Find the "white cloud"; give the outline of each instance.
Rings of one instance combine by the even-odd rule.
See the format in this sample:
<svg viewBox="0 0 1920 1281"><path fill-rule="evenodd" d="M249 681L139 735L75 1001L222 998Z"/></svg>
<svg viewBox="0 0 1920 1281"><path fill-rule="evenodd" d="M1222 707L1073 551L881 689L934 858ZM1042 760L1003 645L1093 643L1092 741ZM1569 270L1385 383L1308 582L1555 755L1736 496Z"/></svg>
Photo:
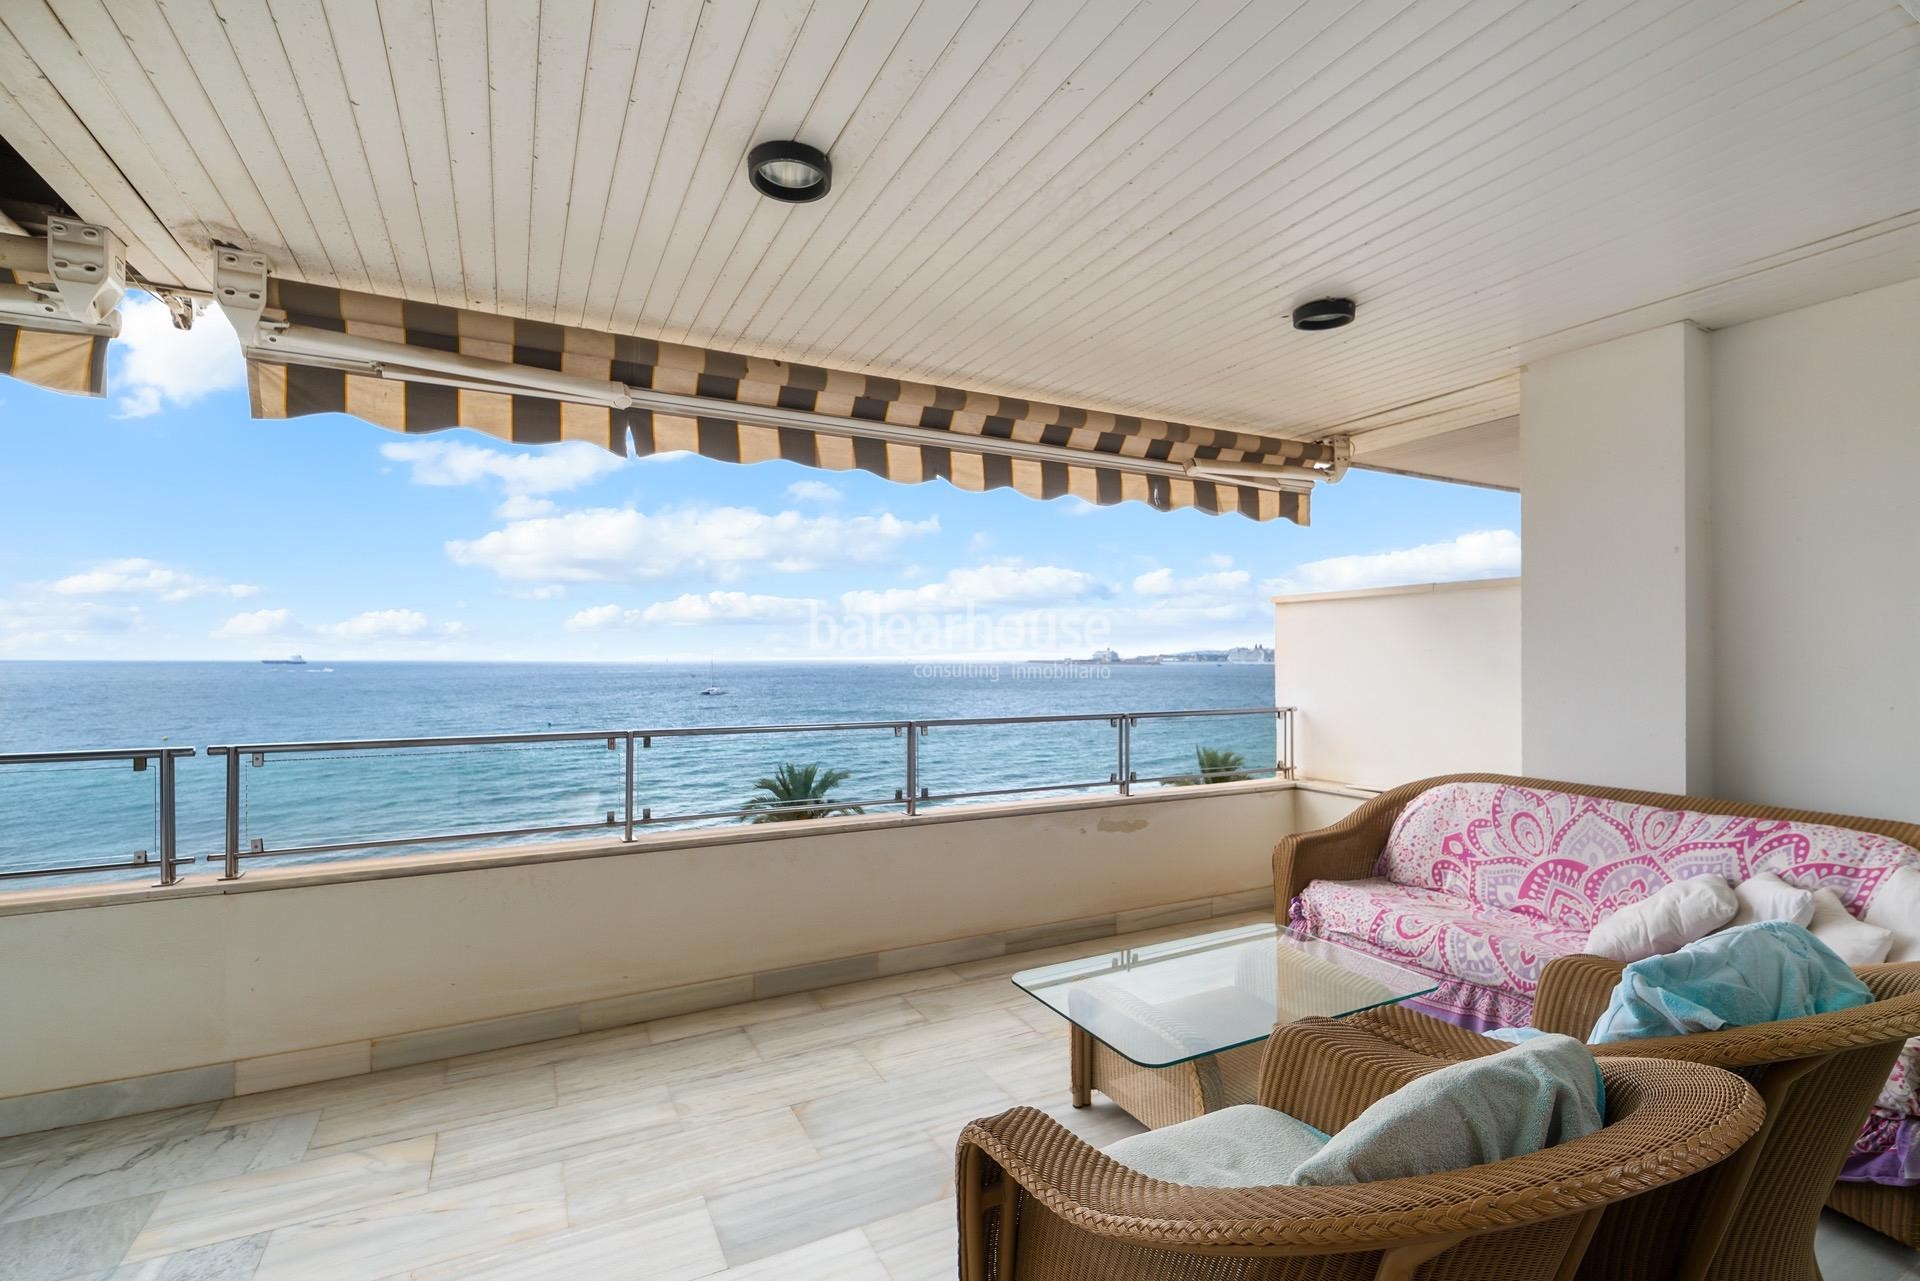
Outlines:
<svg viewBox="0 0 1920 1281"><path fill-rule="evenodd" d="M1233 568L1235 561L1233 556L1226 554L1214 553L1205 558L1207 564L1212 568L1218 570L1225 570Z"/></svg>
<svg viewBox="0 0 1920 1281"><path fill-rule="evenodd" d="M53 591L62 595L149 594L168 602L175 602L198 596L221 595L237 599L257 595L260 589L254 585L229 583L184 572L145 558L122 558L99 564L90 569L60 579L52 584Z"/></svg>
<svg viewBox="0 0 1920 1281"><path fill-rule="evenodd" d="M499 484L510 499L568 491L624 466L625 459L585 442L573 441L541 446L524 453L512 453L453 440L421 439L390 442L381 446L381 457L408 466L410 480L415 484L440 487L463 486L490 482ZM502 510L501 515L512 519L515 513Z"/></svg>
<svg viewBox="0 0 1920 1281"><path fill-rule="evenodd" d="M418 611L407 609L388 609L364 612L352 618L339 622L316 625L312 630L316 635L352 641L417 635L427 630L429 622L426 616Z"/></svg>
<svg viewBox="0 0 1920 1281"><path fill-rule="evenodd" d="M789 485L787 489L788 496L795 500L825 505L837 503L844 497L838 488L824 482L813 480L801 480Z"/></svg>
<svg viewBox="0 0 1920 1281"><path fill-rule="evenodd" d="M1262 585L1272 594L1301 594L1353 590L1402 584L1509 576L1519 572L1521 565L1521 538L1515 531L1502 529L1463 534L1449 542L1427 544L1379 553L1343 556L1305 563L1282 577Z"/></svg>
<svg viewBox="0 0 1920 1281"><path fill-rule="evenodd" d="M984 531L974 533L968 540L968 551L973 554L981 554L990 549L994 541L991 533Z"/></svg>
<svg viewBox="0 0 1920 1281"><path fill-rule="evenodd" d="M687 594L640 608L625 608L611 603L582 610L566 619L565 629L578 632L644 625L684 626L785 621L805 618L821 604L819 600L715 590L704 594Z"/></svg>
<svg viewBox="0 0 1920 1281"><path fill-rule="evenodd" d="M254 611L233 615L212 634L217 637L257 637L285 632L294 624L291 610L280 608Z"/></svg>
<svg viewBox="0 0 1920 1281"><path fill-rule="evenodd" d="M1160 568L1135 577L1132 584L1135 594L1152 597L1243 595L1251 589L1251 576L1246 570L1224 570L1188 578L1179 578L1169 568Z"/></svg>
<svg viewBox="0 0 1920 1281"><path fill-rule="evenodd" d="M1101 594L1103 587L1091 574L1056 566L989 565L951 570L943 579L919 587L845 592L841 598L843 610L855 614L935 612L1006 603L1041 603L1056 605Z"/></svg>
<svg viewBox="0 0 1920 1281"><path fill-rule="evenodd" d="M42 598L0 601L0 651L25 657L67 658L82 652L99 653L96 642L113 640L142 629L143 618L138 606L104 605L92 602ZM124 657L123 653L113 652L107 656Z"/></svg>
<svg viewBox="0 0 1920 1281"><path fill-rule="evenodd" d="M119 396L117 410L121 417L134 418L148 416L166 408L190 405L215 392L245 386L245 364L235 332L218 306L201 311L190 330L177 330L173 325L168 307L157 300L137 293L121 304L122 329L112 348L119 361L111 382Z"/></svg>
<svg viewBox="0 0 1920 1281"><path fill-rule="evenodd" d="M522 494L509 494L495 509L495 515L507 520L526 519L551 514L557 509L555 503L549 499Z"/></svg>
<svg viewBox="0 0 1920 1281"><path fill-rule="evenodd" d="M624 609L616 604L606 604L581 610L565 620L564 627L571 631L587 631L600 630L619 625L626 621L628 615L637 615L638 611Z"/></svg>
<svg viewBox="0 0 1920 1281"><path fill-rule="evenodd" d="M457 564L488 569L504 579L545 583L643 581L695 570L727 578L754 564L795 572L845 563L868 563L885 558L903 541L939 532L938 520L904 521L891 515L850 517L808 516L793 511L771 514L748 507L678 509L649 514L632 509L595 508L513 522L476 539L447 541L446 553Z"/></svg>

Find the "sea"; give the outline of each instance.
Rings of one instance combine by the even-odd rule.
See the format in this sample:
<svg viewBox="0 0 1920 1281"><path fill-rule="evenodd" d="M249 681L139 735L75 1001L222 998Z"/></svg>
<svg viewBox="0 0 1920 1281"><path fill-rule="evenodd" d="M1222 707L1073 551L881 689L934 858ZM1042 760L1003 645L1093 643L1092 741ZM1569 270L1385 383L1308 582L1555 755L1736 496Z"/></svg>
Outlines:
<svg viewBox="0 0 1920 1281"><path fill-rule="evenodd" d="M202 877L224 846L224 762L204 754L207 746L565 731L605 731L1261 707L1273 703L1272 665L1199 663L1112 665L971 662L634 664L312 662L299 666L228 662L0 662L0 753L170 746L201 749L178 764L178 851L202 861L182 873ZM399 853L590 836L590 831L505 837L461 834L619 822L625 805L624 749L599 742L326 752L242 761L240 816L250 866L387 857ZM635 750L635 815L642 831L723 824L755 795L755 783L785 762L847 771L833 799L872 813L899 812L906 742L890 730L661 737ZM0 766L0 872L92 866L158 856L157 769L92 763ZM935 806L1034 796L1113 792L1117 731L1103 719L1090 723L933 728L918 743L919 780ZM1143 721L1132 731L1132 773L1143 779L1192 771L1198 747L1237 751L1254 772L1271 772L1278 752L1275 718L1257 716ZM461 836L460 841L280 855L298 847L437 836ZM59 883L139 882L153 873L139 868L106 873L62 873ZM49 883L8 878L0 888Z"/></svg>

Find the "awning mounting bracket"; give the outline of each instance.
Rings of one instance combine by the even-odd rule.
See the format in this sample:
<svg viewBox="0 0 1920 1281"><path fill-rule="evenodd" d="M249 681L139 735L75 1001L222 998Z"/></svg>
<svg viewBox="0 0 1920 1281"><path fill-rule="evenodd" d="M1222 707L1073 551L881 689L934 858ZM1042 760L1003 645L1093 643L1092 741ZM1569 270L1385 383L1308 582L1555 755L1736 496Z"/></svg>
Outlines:
<svg viewBox="0 0 1920 1281"><path fill-rule="evenodd" d="M57 216L47 220L48 271L67 317L81 325L93 326L106 325L126 292L126 261L119 239L106 227Z"/></svg>
<svg viewBox="0 0 1920 1281"><path fill-rule="evenodd" d="M227 245L215 245L215 297L238 335L243 348L254 345L266 304L268 264L264 255Z"/></svg>

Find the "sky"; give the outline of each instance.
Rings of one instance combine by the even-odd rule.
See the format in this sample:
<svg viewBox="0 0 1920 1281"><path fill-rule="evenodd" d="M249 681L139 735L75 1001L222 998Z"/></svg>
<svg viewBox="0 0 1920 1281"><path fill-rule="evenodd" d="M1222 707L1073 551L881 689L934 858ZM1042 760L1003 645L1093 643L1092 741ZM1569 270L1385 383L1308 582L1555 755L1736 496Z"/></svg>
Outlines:
<svg viewBox="0 0 1920 1281"><path fill-rule="evenodd" d="M773 462L743 466L683 455L626 460L584 443L522 448L466 429L406 437L342 415L251 421L237 343L220 315L204 315L191 332L174 331L159 304L135 295L109 361L109 395L79 399L0 379L0 659L254 659L300 653L310 660L406 659L558 661L1065 657L1110 646L1125 655L1272 642L1272 596L1518 573L1518 495L1359 471L1313 494L1311 526L1062 499L1042 503L1008 491L978 494Z"/></svg>

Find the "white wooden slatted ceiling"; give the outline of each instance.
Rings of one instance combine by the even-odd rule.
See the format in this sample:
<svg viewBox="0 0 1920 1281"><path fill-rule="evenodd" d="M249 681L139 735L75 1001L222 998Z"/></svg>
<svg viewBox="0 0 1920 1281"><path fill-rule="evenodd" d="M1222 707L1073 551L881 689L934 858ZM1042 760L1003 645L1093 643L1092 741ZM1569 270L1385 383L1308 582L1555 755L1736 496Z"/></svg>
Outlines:
<svg viewBox="0 0 1920 1281"><path fill-rule="evenodd" d="M85 216L120 228L148 276L204 288L213 239L251 244L296 279L1057 401L1295 435L1355 430L1362 462L1513 485L1517 366L1534 357L1686 317L1716 327L1920 274L1920 22L1892 0L726 0L11 0L0 8L0 132ZM753 142L790 136L831 152L835 189L816 205L782 206L749 189L742 158ZM1359 299L1360 323L1335 334L1292 332L1291 306L1330 293Z"/></svg>

